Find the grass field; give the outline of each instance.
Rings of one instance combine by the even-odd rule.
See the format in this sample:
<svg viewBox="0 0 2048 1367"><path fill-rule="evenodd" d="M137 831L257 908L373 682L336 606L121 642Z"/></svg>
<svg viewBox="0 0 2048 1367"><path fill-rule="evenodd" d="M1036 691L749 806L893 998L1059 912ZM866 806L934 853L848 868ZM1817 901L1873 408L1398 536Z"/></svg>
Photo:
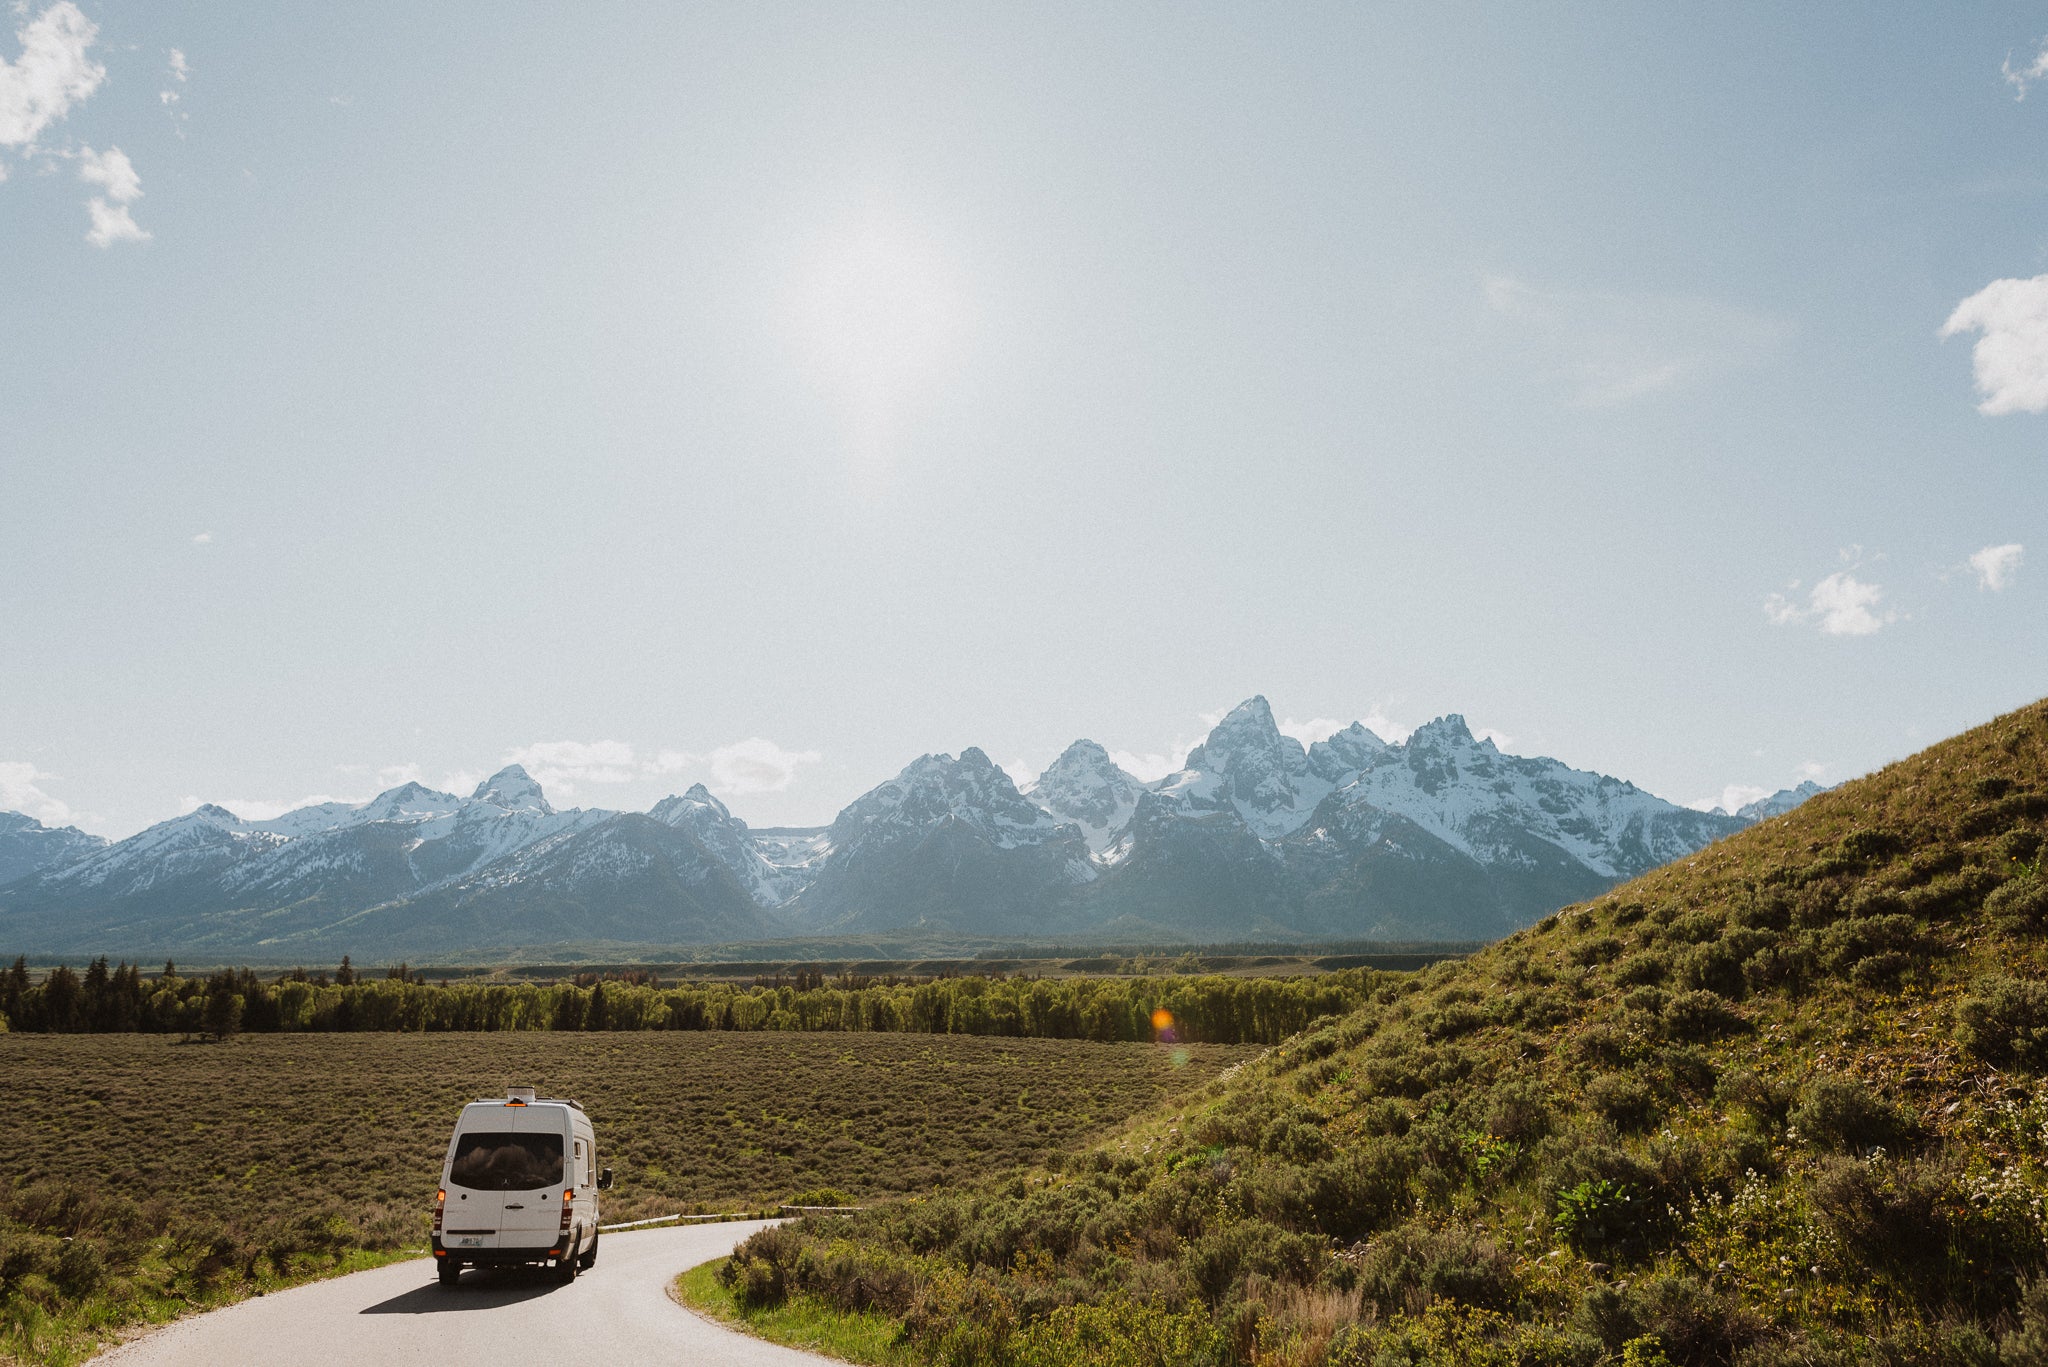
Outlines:
<svg viewBox="0 0 2048 1367"><path fill-rule="evenodd" d="M220 1045L176 1044L166 1037L0 1035L0 1070L9 1103L0 1112L0 1353L18 1361L65 1362L128 1323L313 1274L346 1258L423 1242L442 1155L458 1107L517 1083L580 1099L599 1127L600 1160L619 1172L604 1208L607 1222L692 1210L743 1210L833 1193L855 1202L983 1176L1040 1160L1165 1099L1193 1090L1257 1049L881 1035L542 1034L245 1036Z"/></svg>
<svg viewBox="0 0 2048 1367"><path fill-rule="evenodd" d="M2041 1367L2048 1363L2048 703L2036 704L1852 783L1464 959L1379 984L1361 1010L1303 1033L1212 1088L1141 1118L1085 1155L834 1220L808 1220L757 1233L728 1263L723 1285L745 1317L794 1306L815 1335L835 1305L875 1334L887 1315L915 1360L956 1367L1164 1364L1205 1367Z"/></svg>

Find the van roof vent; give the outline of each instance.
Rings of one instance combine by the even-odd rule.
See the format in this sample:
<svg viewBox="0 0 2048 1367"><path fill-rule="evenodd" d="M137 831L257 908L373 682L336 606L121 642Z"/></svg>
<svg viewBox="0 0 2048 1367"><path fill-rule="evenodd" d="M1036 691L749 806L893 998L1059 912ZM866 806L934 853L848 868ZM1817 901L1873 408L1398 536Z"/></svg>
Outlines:
<svg viewBox="0 0 2048 1367"><path fill-rule="evenodd" d="M531 1087L512 1087L508 1089L507 1100L520 1102L531 1103L537 1099L535 1089Z"/></svg>

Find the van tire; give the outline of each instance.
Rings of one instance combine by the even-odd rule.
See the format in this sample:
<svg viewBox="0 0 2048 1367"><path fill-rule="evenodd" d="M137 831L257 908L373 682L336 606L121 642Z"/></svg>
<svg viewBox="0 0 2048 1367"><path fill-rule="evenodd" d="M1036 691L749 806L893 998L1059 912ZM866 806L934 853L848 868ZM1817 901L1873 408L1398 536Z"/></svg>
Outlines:
<svg viewBox="0 0 2048 1367"><path fill-rule="evenodd" d="M461 1266L460 1262L451 1258L443 1258L437 1262L437 1280L440 1287L446 1291L457 1287Z"/></svg>
<svg viewBox="0 0 2048 1367"><path fill-rule="evenodd" d="M580 1247L572 1247L565 1256L557 1260L555 1271L556 1279L563 1284L570 1284L576 1280L580 1258Z"/></svg>
<svg viewBox="0 0 2048 1367"><path fill-rule="evenodd" d="M588 1251L582 1255L578 1261L579 1268L586 1271L594 1267L597 1260L599 1234L594 1230Z"/></svg>

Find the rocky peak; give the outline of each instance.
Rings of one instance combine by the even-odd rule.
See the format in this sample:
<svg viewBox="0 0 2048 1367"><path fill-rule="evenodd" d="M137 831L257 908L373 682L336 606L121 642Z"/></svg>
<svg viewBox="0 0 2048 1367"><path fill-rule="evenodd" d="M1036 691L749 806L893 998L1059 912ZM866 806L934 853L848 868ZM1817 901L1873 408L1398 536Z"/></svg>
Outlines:
<svg viewBox="0 0 2048 1367"><path fill-rule="evenodd" d="M1826 789L1812 780L1807 780L1792 788L1784 789L1740 807L1734 816L1751 822L1764 820L1790 811Z"/></svg>
<svg viewBox="0 0 2048 1367"><path fill-rule="evenodd" d="M1261 776L1272 772L1301 773L1307 770L1307 754L1299 742L1280 733L1266 698L1257 695L1232 709L1212 730L1206 739L1189 754L1185 768L1226 775L1248 770Z"/></svg>
<svg viewBox="0 0 2048 1367"><path fill-rule="evenodd" d="M1232 809L1258 834L1269 839L1297 828L1332 787L1330 780L1310 772L1309 757L1301 743L1280 733L1265 698L1256 696L1232 710L1188 756L1183 769L1162 782L1157 791L1175 809L1192 812Z"/></svg>
<svg viewBox="0 0 2048 1367"><path fill-rule="evenodd" d="M1438 718L1420 727L1412 734L1407 743L1409 749L1429 750L1453 748L1470 748L1477 744L1462 714L1451 713Z"/></svg>
<svg viewBox="0 0 2048 1367"><path fill-rule="evenodd" d="M554 812L538 782L532 779L523 766L515 763L505 767L479 785L471 800L485 802L510 811L529 811L548 816Z"/></svg>
<svg viewBox="0 0 2048 1367"><path fill-rule="evenodd" d="M1013 842L1024 832L1033 832L1027 839L1039 839L1057 827L1051 816L1021 796L1011 778L979 748L968 747L957 758L948 754L926 754L906 767L896 777L861 796L843 810L833 824L831 839L834 846L846 847L877 827L920 831L954 818L1002 842Z"/></svg>
<svg viewBox="0 0 2048 1367"><path fill-rule="evenodd" d="M1100 744L1083 738L1072 743L1037 779L1024 794L1035 804L1058 819L1080 826L1092 850L1102 853L1130 818L1143 791L1143 784L1116 764Z"/></svg>
<svg viewBox="0 0 2048 1367"><path fill-rule="evenodd" d="M722 823L733 821L730 810L701 783L696 783L680 796L672 795L663 799L650 810L649 816L670 826L698 825L707 820Z"/></svg>
<svg viewBox="0 0 2048 1367"><path fill-rule="evenodd" d="M1331 782L1342 782L1349 776L1371 767L1391 748L1386 741L1360 723L1356 722L1325 739L1312 744L1308 750L1309 766L1312 771Z"/></svg>

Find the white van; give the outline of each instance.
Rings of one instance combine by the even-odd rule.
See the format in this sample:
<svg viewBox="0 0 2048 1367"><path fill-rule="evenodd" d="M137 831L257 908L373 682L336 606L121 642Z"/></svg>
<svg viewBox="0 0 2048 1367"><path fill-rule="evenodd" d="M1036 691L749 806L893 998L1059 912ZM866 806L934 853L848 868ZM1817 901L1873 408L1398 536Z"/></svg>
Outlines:
<svg viewBox="0 0 2048 1367"><path fill-rule="evenodd" d="M598 1193L612 1186L611 1170L598 1168L593 1126L576 1101L538 1098L532 1088L512 1088L504 1099L476 1101L463 1108L448 1147L433 1219L432 1246L440 1287L454 1288L463 1266L551 1265L560 1281L569 1282L596 1262L599 1225Z"/></svg>

